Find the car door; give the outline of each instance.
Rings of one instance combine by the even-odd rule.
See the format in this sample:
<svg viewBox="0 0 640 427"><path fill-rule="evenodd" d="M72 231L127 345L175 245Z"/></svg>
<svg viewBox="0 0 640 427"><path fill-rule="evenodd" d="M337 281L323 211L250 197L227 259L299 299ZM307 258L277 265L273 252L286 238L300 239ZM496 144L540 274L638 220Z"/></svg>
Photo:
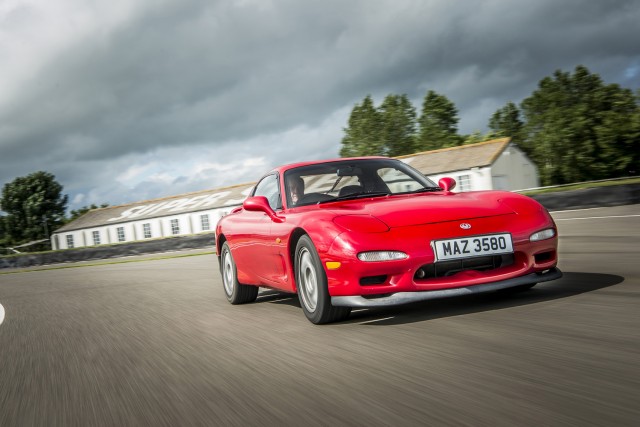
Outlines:
<svg viewBox="0 0 640 427"><path fill-rule="evenodd" d="M246 271L247 277L256 278L262 283L270 285L274 274L274 269L279 270L278 266L273 267L275 262L282 263L275 253L275 242L272 238L272 221L265 212L245 211L236 220L236 229L241 231L234 236L234 258L238 267L239 280ZM252 196L265 196L273 210L281 209L281 205L278 174L274 173L264 177L256 186Z"/></svg>

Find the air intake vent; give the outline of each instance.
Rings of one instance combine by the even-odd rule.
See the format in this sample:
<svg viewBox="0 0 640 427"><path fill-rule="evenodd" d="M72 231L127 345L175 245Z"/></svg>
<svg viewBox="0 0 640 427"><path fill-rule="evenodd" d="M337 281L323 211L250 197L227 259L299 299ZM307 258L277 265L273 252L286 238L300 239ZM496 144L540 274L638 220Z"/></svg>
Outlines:
<svg viewBox="0 0 640 427"><path fill-rule="evenodd" d="M444 277L449 276L462 271L472 270L481 271L486 271L508 266L514 263L514 254L507 254L505 255L499 255L479 257L469 258L440 262L432 264L426 264L419 269L414 276L414 280L418 281Z"/></svg>
<svg viewBox="0 0 640 427"><path fill-rule="evenodd" d="M387 279L387 275L378 275L376 276L372 276L362 277L360 280L360 285L364 286L379 285L383 284L385 283Z"/></svg>

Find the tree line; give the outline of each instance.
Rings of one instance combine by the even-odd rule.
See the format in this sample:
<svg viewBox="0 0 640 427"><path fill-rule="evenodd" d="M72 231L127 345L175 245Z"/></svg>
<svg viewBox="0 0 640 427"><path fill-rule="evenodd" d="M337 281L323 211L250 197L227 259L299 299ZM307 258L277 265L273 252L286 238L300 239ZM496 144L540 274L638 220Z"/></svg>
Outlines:
<svg viewBox="0 0 640 427"><path fill-rule="evenodd" d="M90 210L108 206L108 204L97 205L93 204L72 211L67 215L68 196L62 193L63 187L55 178L53 174L43 171L38 171L23 177L19 177L4 185L0 201L0 208L4 213L0 218L0 248L11 248L27 243L47 239L54 230L69 222L74 220ZM22 252L45 249L51 246L47 243L31 245L19 251Z"/></svg>
<svg viewBox="0 0 640 427"><path fill-rule="evenodd" d="M500 137L509 137L528 155L538 168L542 185L552 185L617 177L637 174L640 152L640 89L636 94L616 84L605 84L599 76L581 65L576 67L573 73L558 71L540 81L536 90L518 105L511 101L496 111L488 120L489 133L483 135L478 132L470 135L459 135L458 130L458 110L446 96L429 89L423 100L419 117L407 95L388 94L378 107L369 94L352 109L341 143L340 156L345 157L373 155L396 156L478 142Z"/></svg>

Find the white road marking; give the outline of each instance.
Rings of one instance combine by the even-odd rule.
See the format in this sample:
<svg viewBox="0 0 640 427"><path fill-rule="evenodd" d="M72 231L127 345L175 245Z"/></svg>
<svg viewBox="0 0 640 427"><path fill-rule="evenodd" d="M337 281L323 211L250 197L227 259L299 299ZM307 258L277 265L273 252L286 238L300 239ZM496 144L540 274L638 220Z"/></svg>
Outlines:
<svg viewBox="0 0 640 427"><path fill-rule="evenodd" d="M572 212L586 211L590 210L601 209L606 209L606 207L595 207L593 208L574 209L568 210L554 211L550 211L551 214L557 213Z"/></svg>
<svg viewBox="0 0 640 427"><path fill-rule="evenodd" d="M568 221L577 220L598 219L620 218L640 217L640 214L633 214L631 215L626 215L610 216L606 216L584 217L571 218L557 219L553 219L556 221Z"/></svg>
<svg viewBox="0 0 640 427"><path fill-rule="evenodd" d="M3 307L0 303L0 324L2 324L5 316L5 312Z"/></svg>
<svg viewBox="0 0 640 427"><path fill-rule="evenodd" d="M361 325L365 325L383 321L396 318L394 317L396 316L392 316L388 317L377 319L366 321L360 323Z"/></svg>

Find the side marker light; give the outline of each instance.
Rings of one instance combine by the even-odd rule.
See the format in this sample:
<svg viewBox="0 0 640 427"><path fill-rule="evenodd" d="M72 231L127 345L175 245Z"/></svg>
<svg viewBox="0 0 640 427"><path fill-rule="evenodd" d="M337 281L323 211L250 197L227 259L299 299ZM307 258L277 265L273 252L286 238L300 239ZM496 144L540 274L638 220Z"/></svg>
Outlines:
<svg viewBox="0 0 640 427"><path fill-rule="evenodd" d="M331 270L335 270L340 268L341 267L341 263L340 262L336 262L328 261L326 264L327 269Z"/></svg>

